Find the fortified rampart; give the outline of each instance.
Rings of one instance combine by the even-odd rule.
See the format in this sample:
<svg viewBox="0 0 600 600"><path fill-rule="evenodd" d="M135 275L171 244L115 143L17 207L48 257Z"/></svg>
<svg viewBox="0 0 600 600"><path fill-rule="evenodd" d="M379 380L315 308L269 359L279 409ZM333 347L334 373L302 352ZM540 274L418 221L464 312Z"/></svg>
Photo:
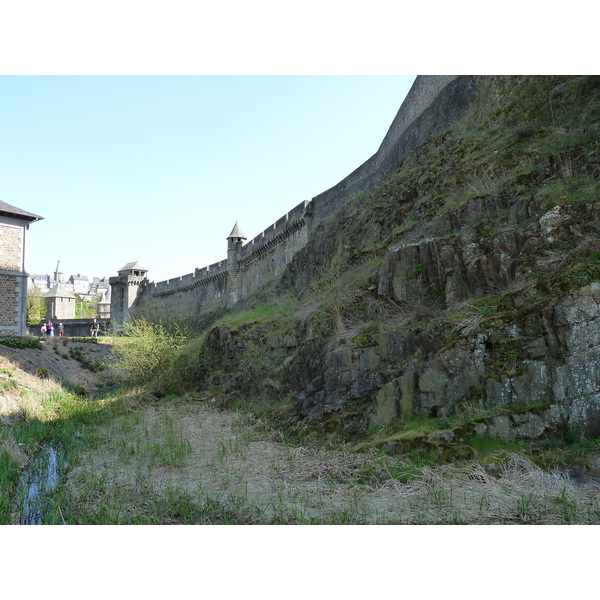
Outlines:
<svg viewBox="0 0 600 600"><path fill-rule="evenodd" d="M464 116L474 97L476 78L469 76L418 76L414 83L376 154L338 184L310 201L303 201L248 243L236 224L228 239L227 259L179 277L156 283L127 271L128 265L119 271L119 276L110 278L111 288L111 321L121 324L128 314L141 307L151 307L153 311L183 315L199 316L224 307L231 307L257 290L282 273L297 251L305 246L314 227L358 194L371 186L401 164L411 150L447 129L450 125Z"/></svg>
<svg viewBox="0 0 600 600"><path fill-rule="evenodd" d="M143 281L131 276L127 282L117 282L117 278L111 278L111 286L126 286L129 293L136 289L136 298L131 300L136 307L152 306L153 310L181 315L197 315L214 311L220 308L233 306L240 300L247 297L273 278L281 274L296 252L307 243L311 202L304 201L246 244L241 243L246 237L229 238L229 250L227 259L179 277L156 283ZM128 312L124 305L126 295L112 292L111 316L117 324L123 321L117 315Z"/></svg>

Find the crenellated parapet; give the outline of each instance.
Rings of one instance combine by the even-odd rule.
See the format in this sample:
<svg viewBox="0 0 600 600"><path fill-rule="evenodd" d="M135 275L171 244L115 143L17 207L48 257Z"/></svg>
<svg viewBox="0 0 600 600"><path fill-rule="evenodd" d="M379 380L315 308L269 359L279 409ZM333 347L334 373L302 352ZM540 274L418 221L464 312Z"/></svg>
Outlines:
<svg viewBox="0 0 600 600"><path fill-rule="evenodd" d="M146 278L142 277L123 277L120 276L116 277L109 277L109 283L111 287L116 285L129 286L139 286L143 284Z"/></svg>
<svg viewBox="0 0 600 600"><path fill-rule="evenodd" d="M228 269L226 260L223 260L201 269L196 269L195 273L197 278L196 285L201 285L205 283L209 283L227 277L227 273Z"/></svg>
<svg viewBox="0 0 600 600"><path fill-rule="evenodd" d="M192 273L157 283L153 282L148 285L148 293L153 297L159 297L189 291L199 286L210 284L220 280L228 279L233 280L252 263L258 260L284 242L296 232L306 227L311 205L311 201L303 201L264 231L249 242L243 245L244 237L237 223L233 230L228 238L228 255L226 259L202 268L198 268ZM230 292L237 291L230 286Z"/></svg>
<svg viewBox="0 0 600 600"><path fill-rule="evenodd" d="M297 206L268 228L245 245L243 246L238 260L241 267L245 267L253 261L258 259L265 254L284 241L289 237L307 225L307 218L311 201L304 201Z"/></svg>
<svg viewBox="0 0 600 600"><path fill-rule="evenodd" d="M148 291L153 296L158 296L171 294L179 292L191 290L196 287L213 282L217 280L226 278L228 272L227 265L227 261L223 260L203 268L196 269L194 273L189 274L157 283L153 282L148 285Z"/></svg>

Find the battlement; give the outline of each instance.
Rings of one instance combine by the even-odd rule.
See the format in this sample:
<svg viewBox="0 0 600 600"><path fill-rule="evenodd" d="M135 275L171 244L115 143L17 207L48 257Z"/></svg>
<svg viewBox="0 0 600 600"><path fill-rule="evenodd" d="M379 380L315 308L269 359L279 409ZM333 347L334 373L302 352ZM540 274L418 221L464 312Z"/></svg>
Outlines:
<svg viewBox="0 0 600 600"><path fill-rule="evenodd" d="M277 242L283 237L287 236L299 227L302 227L305 223L305 218L307 211L311 204L311 201L303 201L264 231L242 247L240 258L240 262L244 264L250 261L255 253L259 254L268 247Z"/></svg>
<svg viewBox="0 0 600 600"><path fill-rule="evenodd" d="M200 269L196 269L195 273L199 284L204 281L209 281L222 276L227 272L227 260L223 260L216 263L214 263L206 267Z"/></svg>
<svg viewBox="0 0 600 600"><path fill-rule="evenodd" d="M245 265L261 255L266 250L304 225L306 212L311 203L310 201L303 201L249 242L241 247L239 256L240 264ZM223 260L202 268L198 268L192 273L160 282L152 282L149 286L150 295L156 296L175 293L191 289L196 286L206 284L227 276L228 268L227 260Z"/></svg>
<svg viewBox="0 0 600 600"><path fill-rule="evenodd" d="M110 277L109 282L110 285L140 285L147 280L145 276L121 275L118 276Z"/></svg>
<svg viewBox="0 0 600 600"><path fill-rule="evenodd" d="M219 278L225 277L227 273L227 261L223 260L203 268L194 270L196 272L156 283L152 282L149 286L150 295L154 296L174 293L191 289L199 285L213 281Z"/></svg>

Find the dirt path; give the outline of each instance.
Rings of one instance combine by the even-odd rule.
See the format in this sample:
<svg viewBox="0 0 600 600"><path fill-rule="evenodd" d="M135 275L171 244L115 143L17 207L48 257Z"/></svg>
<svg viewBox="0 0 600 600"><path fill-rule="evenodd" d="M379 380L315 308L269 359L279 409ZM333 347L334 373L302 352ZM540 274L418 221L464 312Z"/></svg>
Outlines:
<svg viewBox="0 0 600 600"><path fill-rule="evenodd" d="M79 502L88 503L86 510L94 512L94 503L114 501L118 506L119 522L126 522L155 498L169 498L182 493L202 506L216 502L238 515L243 522L262 523L594 523L600 522L600 488L597 484L577 485L562 475L546 473L519 456L507 457L500 475L494 478L475 463L460 468L449 465L424 470L420 476L403 483L391 477L388 470L393 461L366 455L293 447L263 436L238 414L218 412L199 404L163 407L153 406L142 407L114 423L105 432L105 441L100 448L87 454L81 464L69 474L69 487Z"/></svg>

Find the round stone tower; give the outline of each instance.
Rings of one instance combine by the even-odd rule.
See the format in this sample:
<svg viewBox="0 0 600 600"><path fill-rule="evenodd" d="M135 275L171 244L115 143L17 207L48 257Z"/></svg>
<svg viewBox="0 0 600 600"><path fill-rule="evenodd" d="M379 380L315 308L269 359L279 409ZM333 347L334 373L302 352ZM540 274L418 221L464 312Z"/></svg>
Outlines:
<svg viewBox="0 0 600 600"><path fill-rule="evenodd" d="M237 283L239 268L239 260L244 241L246 238L236 220L234 228L227 238L228 242L227 263L227 305L232 306L236 304L238 299L237 287Z"/></svg>
<svg viewBox="0 0 600 600"><path fill-rule="evenodd" d="M97 304L97 315L99 319L106 319L110 318L111 307L110 306L110 300L107 299L107 290L104 290L101 295L100 299Z"/></svg>
<svg viewBox="0 0 600 600"><path fill-rule="evenodd" d="M227 238L228 242L227 265L228 271L237 271L239 267L238 265L239 253L243 245L243 241L247 239L236 221L234 228Z"/></svg>

